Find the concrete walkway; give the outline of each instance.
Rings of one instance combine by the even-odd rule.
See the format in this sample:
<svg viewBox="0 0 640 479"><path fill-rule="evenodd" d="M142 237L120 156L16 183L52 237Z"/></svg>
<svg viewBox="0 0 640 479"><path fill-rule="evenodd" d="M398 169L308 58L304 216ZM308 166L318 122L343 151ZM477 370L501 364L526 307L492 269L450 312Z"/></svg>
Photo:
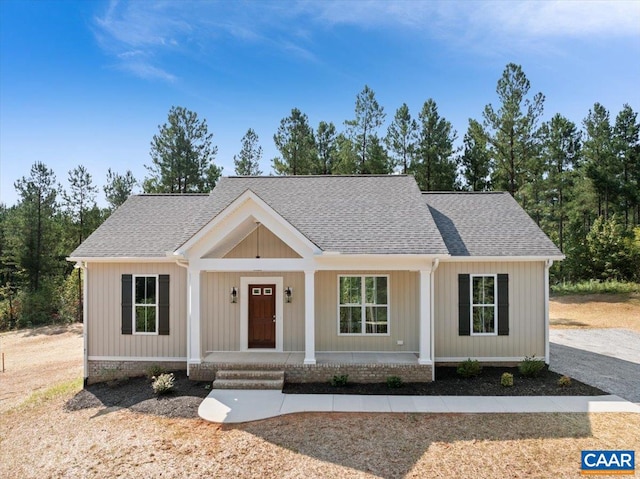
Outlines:
<svg viewBox="0 0 640 479"><path fill-rule="evenodd" d="M404 396L324 395L284 394L280 391L266 390L214 390L202 401L198 411L200 417L208 421L219 423L238 423L264 419L281 415L300 412L350 412L415 413L526 413L549 412L569 413L606 412L627 412L640 413L640 406L624 400L617 396L497 396Z"/></svg>

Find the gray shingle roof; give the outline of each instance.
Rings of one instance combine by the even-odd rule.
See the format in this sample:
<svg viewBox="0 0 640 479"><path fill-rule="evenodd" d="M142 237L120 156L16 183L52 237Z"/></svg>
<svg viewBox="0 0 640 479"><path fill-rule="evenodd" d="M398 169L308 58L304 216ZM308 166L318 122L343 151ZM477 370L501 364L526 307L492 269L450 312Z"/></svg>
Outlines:
<svg viewBox="0 0 640 479"><path fill-rule="evenodd" d="M163 257L167 251L173 252L176 248L194 234L198 227L193 223L193 219L208 199L208 195L133 195L122 205L90 236L69 256L74 257Z"/></svg>
<svg viewBox="0 0 640 479"><path fill-rule="evenodd" d="M137 195L131 197L69 256L77 258L102 257L110 258L137 257L145 258L161 257L177 249L247 190L252 191L323 251L333 251L345 254L449 254L456 256L561 256L560 252L508 193L421 193L414 179L409 176L299 176L277 177L224 177L210 195Z"/></svg>
<svg viewBox="0 0 640 479"><path fill-rule="evenodd" d="M311 241L324 251L334 251L347 254L447 254L447 250L413 177L395 175L391 176L297 176L275 177L225 177L219 181L201 212L198 222L204 225L247 190L251 190Z"/></svg>
<svg viewBox="0 0 640 479"><path fill-rule="evenodd" d="M519 205L509 193L491 193L423 193L423 196L440 231L451 256L562 256L561 252Z"/></svg>

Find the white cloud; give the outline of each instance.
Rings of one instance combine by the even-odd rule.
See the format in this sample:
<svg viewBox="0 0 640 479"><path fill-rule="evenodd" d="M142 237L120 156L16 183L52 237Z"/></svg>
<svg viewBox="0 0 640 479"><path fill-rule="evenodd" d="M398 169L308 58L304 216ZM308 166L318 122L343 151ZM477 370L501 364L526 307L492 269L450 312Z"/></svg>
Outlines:
<svg viewBox="0 0 640 479"><path fill-rule="evenodd" d="M195 56L200 52L209 52L217 40L224 37L251 44L261 44L287 55L292 55L304 61L319 62L313 50L316 30L344 25L373 30L380 29L403 30L419 36L444 40L455 48L473 48L487 55L502 49L549 49L558 38L640 37L640 1L381 1L377 0L270 2L210 2L192 1L172 2L121 1L113 0L104 13L95 18L95 36L103 50L114 57L120 68L144 78L174 81L177 77L160 66L164 54L173 53Z"/></svg>

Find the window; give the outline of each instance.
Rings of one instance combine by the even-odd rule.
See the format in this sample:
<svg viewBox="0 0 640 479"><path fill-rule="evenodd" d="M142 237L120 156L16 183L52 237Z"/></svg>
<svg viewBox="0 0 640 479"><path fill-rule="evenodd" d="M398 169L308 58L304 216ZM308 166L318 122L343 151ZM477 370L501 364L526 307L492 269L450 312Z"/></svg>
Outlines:
<svg viewBox="0 0 640 479"><path fill-rule="evenodd" d="M338 289L339 303L338 307L339 325L339 334L389 334L388 313L388 276L339 276Z"/></svg>
<svg viewBox="0 0 640 479"><path fill-rule="evenodd" d="M134 334L156 334L158 331L158 297L157 293L158 289L158 276L134 276L133 286L134 308Z"/></svg>
<svg viewBox="0 0 640 479"><path fill-rule="evenodd" d="M472 334L477 335L496 335L497 306L497 286L496 275L471 275L471 310Z"/></svg>

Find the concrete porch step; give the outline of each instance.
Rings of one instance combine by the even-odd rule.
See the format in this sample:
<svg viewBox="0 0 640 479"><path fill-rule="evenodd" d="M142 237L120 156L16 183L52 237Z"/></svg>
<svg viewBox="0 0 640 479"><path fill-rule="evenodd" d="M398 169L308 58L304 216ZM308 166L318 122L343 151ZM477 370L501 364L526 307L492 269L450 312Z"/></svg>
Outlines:
<svg viewBox="0 0 640 479"><path fill-rule="evenodd" d="M220 379L227 380L235 379L252 380L284 380L284 371L272 370L218 370L216 374L216 380Z"/></svg>
<svg viewBox="0 0 640 479"><path fill-rule="evenodd" d="M212 385L212 389L261 389L282 390L284 383L284 371L266 370L217 370L216 377Z"/></svg>
<svg viewBox="0 0 640 479"><path fill-rule="evenodd" d="M239 379L216 379L212 385L212 389L243 389L266 390L282 390L284 383L284 379L277 380Z"/></svg>

